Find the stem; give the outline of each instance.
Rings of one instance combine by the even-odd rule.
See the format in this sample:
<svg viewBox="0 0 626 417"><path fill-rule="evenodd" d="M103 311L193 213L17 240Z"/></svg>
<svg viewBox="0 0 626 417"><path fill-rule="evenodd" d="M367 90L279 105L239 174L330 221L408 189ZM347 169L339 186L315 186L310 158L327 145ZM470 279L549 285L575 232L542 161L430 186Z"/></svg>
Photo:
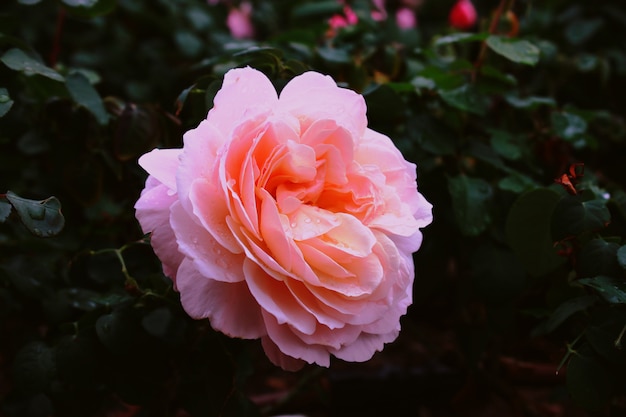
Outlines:
<svg viewBox="0 0 626 417"><path fill-rule="evenodd" d="M616 340L615 339L614 345L617 349L621 349L622 347L622 346L621 342L623 337L626 332L626 326L625 324Z"/></svg>
<svg viewBox="0 0 626 417"><path fill-rule="evenodd" d="M496 33L500 20L503 14L507 11L511 9L513 5L515 0L501 0L500 3L494 13L489 26L488 31L489 35ZM480 52L477 59L474 64L474 68L472 74L472 82L475 82L478 73L484 62L486 56L487 48L487 41L486 39L482 41Z"/></svg>
<svg viewBox="0 0 626 417"><path fill-rule="evenodd" d="M54 68L56 66L61 47L61 39L66 12L64 8L60 8L57 16L56 27L53 43L52 49L49 57L49 61L50 67Z"/></svg>

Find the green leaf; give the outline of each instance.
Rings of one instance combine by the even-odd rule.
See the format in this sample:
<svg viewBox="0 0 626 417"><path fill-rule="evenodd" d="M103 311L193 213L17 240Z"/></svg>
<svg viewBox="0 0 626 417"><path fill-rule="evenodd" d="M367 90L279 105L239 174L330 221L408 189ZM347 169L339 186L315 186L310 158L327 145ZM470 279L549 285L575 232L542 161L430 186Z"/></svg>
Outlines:
<svg viewBox="0 0 626 417"><path fill-rule="evenodd" d="M2 117L7 114L7 113L11 108L14 103L14 102L10 97L8 91L4 88L0 88L0 117Z"/></svg>
<svg viewBox="0 0 626 417"><path fill-rule="evenodd" d="M490 35L487 33L473 33L461 32L437 38L434 43L435 48L436 47L453 43L461 43L475 41L481 41L486 39Z"/></svg>
<svg viewBox="0 0 626 417"><path fill-rule="evenodd" d="M478 235L484 231L490 222L489 205L492 195L491 185L482 179L478 178L471 178L465 175L458 175L460 176L448 178L448 189L452 198L452 207L457 223L463 234L470 236L474 236Z"/></svg>
<svg viewBox="0 0 626 417"><path fill-rule="evenodd" d="M617 253L617 257L619 265L623 268L626 269L626 245L622 245L618 250Z"/></svg>
<svg viewBox="0 0 626 417"><path fill-rule="evenodd" d="M47 391L52 383L56 371L55 366L54 353L48 346L41 342L31 342L23 347L17 354L14 360L14 367L15 383L20 390L30 393L37 393Z"/></svg>
<svg viewBox="0 0 626 417"><path fill-rule="evenodd" d="M509 132L494 129L490 131L491 134L490 143L493 149L499 154L503 157L512 160L517 160L522 156L522 152L519 145L515 141L513 137Z"/></svg>
<svg viewBox="0 0 626 417"><path fill-rule="evenodd" d="M590 410L597 410L603 407L608 401L613 393L613 385L611 376L605 365L594 357L580 354L574 354L568 364L567 371L566 382L567 388L574 402L580 406Z"/></svg>
<svg viewBox="0 0 626 417"><path fill-rule="evenodd" d="M74 16L86 18L91 18L107 14L113 11L117 4L117 0L61 0L66 10L67 10Z"/></svg>
<svg viewBox="0 0 626 417"><path fill-rule="evenodd" d="M598 199L586 201L582 201L579 195L572 196L568 194L560 200L555 208L552 223L552 235L554 240L557 241L566 237L579 235L580 233L599 230L606 226L610 220L610 213L607 207L605 199Z"/></svg>
<svg viewBox="0 0 626 417"><path fill-rule="evenodd" d="M86 108L89 112L93 114L100 125L107 125L109 118L101 98L98 93L85 76L78 72L75 72L68 75L66 79L66 84L70 95L76 103Z"/></svg>
<svg viewBox="0 0 626 417"><path fill-rule="evenodd" d="M0 60L8 67L13 70L21 72L28 76L31 76L37 74L54 80L62 82L64 81L64 77L54 70L44 65L44 64L28 55L20 49L12 48L3 54Z"/></svg>
<svg viewBox="0 0 626 417"><path fill-rule="evenodd" d="M541 106L556 107L556 102L551 98L547 97L531 96L522 98L517 95L510 94L505 96L505 100L512 106L516 108L533 110Z"/></svg>
<svg viewBox="0 0 626 417"><path fill-rule="evenodd" d="M598 276L619 276L623 271L618 262L617 257L617 252L619 248L618 244L614 242L609 242L601 238L596 238L590 240L583 246L578 255L577 270L578 276L582 278Z"/></svg>
<svg viewBox="0 0 626 417"><path fill-rule="evenodd" d="M441 122L437 119L429 115L424 114L416 117L409 120L407 124L409 136L416 141L421 148L436 155L453 155L456 150L457 135L446 124Z"/></svg>
<svg viewBox="0 0 626 417"><path fill-rule="evenodd" d="M554 249L550 226L554 210L561 197L560 193L548 188L538 188L521 195L512 206L506 219L506 235L508 243L525 266L527 271L533 276L541 276L553 270L564 262L564 258L558 256Z"/></svg>
<svg viewBox="0 0 626 417"><path fill-rule="evenodd" d="M482 95L470 84L465 84L460 87L450 90L440 90L439 93L442 99L449 105L458 109L482 116L486 114L489 103L488 98Z"/></svg>
<svg viewBox="0 0 626 417"><path fill-rule="evenodd" d="M626 315L620 306L612 306L594 311L591 317L591 322L585 331L585 337L597 353L602 357L612 363L622 365L626 365L626 355L623 349L625 340L622 332L626 323Z"/></svg>
<svg viewBox="0 0 626 417"><path fill-rule="evenodd" d="M605 298L609 303L616 304L626 304L626 282L622 279L605 276L598 276L591 278L585 278L578 280L579 283L593 288L597 290L603 298Z"/></svg>
<svg viewBox="0 0 626 417"><path fill-rule="evenodd" d="M566 112L554 112L551 116L551 122L554 133L566 140L572 140L585 133L587 129L587 122L581 117L575 114Z"/></svg>
<svg viewBox="0 0 626 417"><path fill-rule="evenodd" d="M604 20L601 18L581 19L574 19L565 29L565 38L573 45L581 45L595 35L597 32L604 25Z"/></svg>
<svg viewBox="0 0 626 417"><path fill-rule="evenodd" d="M535 182L530 178L522 174L517 173L501 178L498 182L498 187L502 190L506 191L510 191L514 193L521 193L529 190L536 187Z"/></svg>
<svg viewBox="0 0 626 417"><path fill-rule="evenodd" d="M339 64L345 64L352 63L352 58L346 50L337 48L327 47L320 47L316 49L318 53L323 60L330 63Z"/></svg>
<svg viewBox="0 0 626 417"><path fill-rule="evenodd" d="M342 13L342 6L338 2L330 0L332 1L323 1L309 2L295 6L292 10L292 16L295 18L317 18L331 15L335 13Z"/></svg>
<svg viewBox="0 0 626 417"><path fill-rule="evenodd" d="M11 213L12 207L10 203L4 201L0 201L0 222L4 222L8 217Z"/></svg>
<svg viewBox="0 0 626 417"><path fill-rule="evenodd" d="M6 196L15 209L22 222L30 232L39 237L50 237L59 234L64 226L65 220L61 212L61 205L59 201L56 197L50 197L44 200L39 201L22 198L9 190Z"/></svg>
<svg viewBox="0 0 626 417"><path fill-rule="evenodd" d="M486 42L489 47L495 52L514 62L533 66L538 63L540 55L540 49L526 40L516 40L494 35L487 38Z"/></svg>
<svg viewBox="0 0 626 417"><path fill-rule="evenodd" d="M552 332L572 316L577 313L586 309L596 303L599 299L594 295L587 295L585 296L579 297L567 300L558 306L550 316L547 321L541 324L532 331L532 336L536 336L540 334L544 334Z"/></svg>

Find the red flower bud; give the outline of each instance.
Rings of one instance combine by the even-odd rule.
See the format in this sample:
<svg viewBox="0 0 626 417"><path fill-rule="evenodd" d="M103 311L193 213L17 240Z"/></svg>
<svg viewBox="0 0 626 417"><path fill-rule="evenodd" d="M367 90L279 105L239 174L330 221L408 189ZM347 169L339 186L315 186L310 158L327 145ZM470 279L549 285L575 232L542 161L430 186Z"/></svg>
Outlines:
<svg viewBox="0 0 626 417"><path fill-rule="evenodd" d="M456 4L452 8L449 15L449 24L453 27L464 30L469 29L476 24L477 17L477 13L475 8L471 1L472 0L458 0Z"/></svg>

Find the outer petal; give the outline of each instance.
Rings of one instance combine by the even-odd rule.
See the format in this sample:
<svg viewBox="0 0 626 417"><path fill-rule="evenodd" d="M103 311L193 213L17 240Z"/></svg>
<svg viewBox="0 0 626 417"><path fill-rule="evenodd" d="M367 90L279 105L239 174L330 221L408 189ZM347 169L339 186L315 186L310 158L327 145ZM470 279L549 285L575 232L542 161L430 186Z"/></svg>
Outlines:
<svg viewBox="0 0 626 417"><path fill-rule="evenodd" d="M278 97L275 89L267 77L260 71L247 67L230 70L225 74L223 83L214 100L214 105L207 116L207 120L218 128L228 138L232 132L249 113L252 109L262 111L275 108Z"/></svg>
<svg viewBox="0 0 626 417"><path fill-rule="evenodd" d="M261 340L263 348L267 356L271 362L287 371L297 371L301 369L306 363L305 361L291 357L282 353L278 347L269 337L265 336Z"/></svg>
<svg viewBox="0 0 626 417"><path fill-rule="evenodd" d="M171 209L171 226L174 231L179 250L192 262L199 273L207 278L227 282L238 282L244 280L243 263L245 258L243 254L233 254L217 242L207 230L203 228L190 217L180 203L174 203Z"/></svg>
<svg viewBox="0 0 626 417"><path fill-rule="evenodd" d="M318 345L313 345L307 344L297 337L295 333L291 331L288 325L282 325L277 322L274 316L264 311L263 315L269 338L276 344L283 353L294 358L303 360L309 363L316 363L319 365L328 367L330 364L330 355L326 347Z"/></svg>
<svg viewBox="0 0 626 417"><path fill-rule="evenodd" d="M315 72L306 72L291 80L283 89L280 95L278 110L298 116L303 124L304 132L313 121L326 119L335 120L337 123L351 131L356 141L362 135L367 125L365 100L362 96L351 90L338 87L332 78Z"/></svg>
<svg viewBox="0 0 626 417"><path fill-rule="evenodd" d="M233 283L226 283L207 278L201 275L190 260L184 259L178 271L178 289L181 295L181 302L186 312L195 319L208 318L211 322L212 327L232 337L237 337L247 339L254 339L267 335L263 322L260 307L250 293L245 282Z"/></svg>
<svg viewBox="0 0 626 417"><path fill-rule="evenodd" d="M176 271L184 256L179 252L174 233L170 225L169 218L170 206L176 202L176 195L171 193L170 189L150 175L146 183L146 187L135 205L136 213L136 217L144 233L151 233L151 244L155 253L161 261L163 266L163 272L175 282L176 276Z"/></svg>
<svg viewBox="0 0 626 417"><path fill-rule="evenodd" d="M138 161L139 165L147 171L152 176L171 190L175 192L177 188L176 185L176 173L179 163L179 156L183 150L179 149L155 149L150 152L141 156Z"/></svg>
<svg viewBox="0 0 626 417"><path fill-rule="evenodd" d="M331 350L332 354L338 358L348 361L361 362L369 360L377 351L381 351L383 348L385 343L389 343L393 341L397 338L399 331L394 329L394 330L388 333L380 335L364 333L355 341L337 350Z"/></svg>

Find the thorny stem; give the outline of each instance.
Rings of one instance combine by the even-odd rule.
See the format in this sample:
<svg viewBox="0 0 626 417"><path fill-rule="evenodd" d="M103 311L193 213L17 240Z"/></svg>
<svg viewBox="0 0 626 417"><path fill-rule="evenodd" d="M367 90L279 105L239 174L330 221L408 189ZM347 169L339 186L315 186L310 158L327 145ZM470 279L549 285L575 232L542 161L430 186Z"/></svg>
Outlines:
<svg viewBox="0 0 626 417"><path fill-rule="evenodd" d="M620 333L617 339L615 340L614 345L617 349L621 349L622 347L622 343L621 345L622 339L623 337L626 332L626 324L625 324Z"/></svg>
<svg viewBox="0 0 626 417"><path fill-rule="evenodd" d="M294 398L303 391L306 386L313 380L322 375L325 369L321 367L316 367L311 371L304 375L298 382L294 388L290 391L275 404L267 407L262 410L262 414L267 416L272 415L285 405L287 404Z"/></svg>
<svg viewBox="0 0 626 417"><path fill-rule="evenodd" d="M497 31L498 25L503 14L505 13L513 7L515 0L501 0L499 5L495 11L489 25L488 33L491 35ZM476 80L477 75L484 62L486 56L487 50L487 39L482 41L480 52L477 59L474 64L474 68L472 74L472 83Z"/></svg>
<svg viewBox="0 0 626 417"><path fill-rule="evenodd" d="M124 259L122 254L124 250L133 245L138 244L145 244L147 243L145 239L140 240L128 243L119 248L111 248L103 249L96 251L90 251L89 253L92 255L96 255L106 253L114 253L118 259L120 263L121 267L121 271L125 278L125 285L140 290L137 282L129 273ZM147 290L147 292L141 291L145 295L158 295Z"/></svg>
<svg viewBox="0 0 626 417"><path fill-rule="evenodd" d="M52 48L49 58L50 67L54 68L56 66L61 46L61 39L66 12L64 8L60 8L57 16L56 27Z"/></svg>
<svg viewBox="0 0 626 417"><path fill-rule="evenodd" d="M558 367L557 368L556 372L557 376L560 370L565 364L569 358L572 354L576 354L578 353L574 348L574 347L582 337L584 334L584 332L579 334L573 342L566 344L567 350L567 352L561 361Z"/></svg>

